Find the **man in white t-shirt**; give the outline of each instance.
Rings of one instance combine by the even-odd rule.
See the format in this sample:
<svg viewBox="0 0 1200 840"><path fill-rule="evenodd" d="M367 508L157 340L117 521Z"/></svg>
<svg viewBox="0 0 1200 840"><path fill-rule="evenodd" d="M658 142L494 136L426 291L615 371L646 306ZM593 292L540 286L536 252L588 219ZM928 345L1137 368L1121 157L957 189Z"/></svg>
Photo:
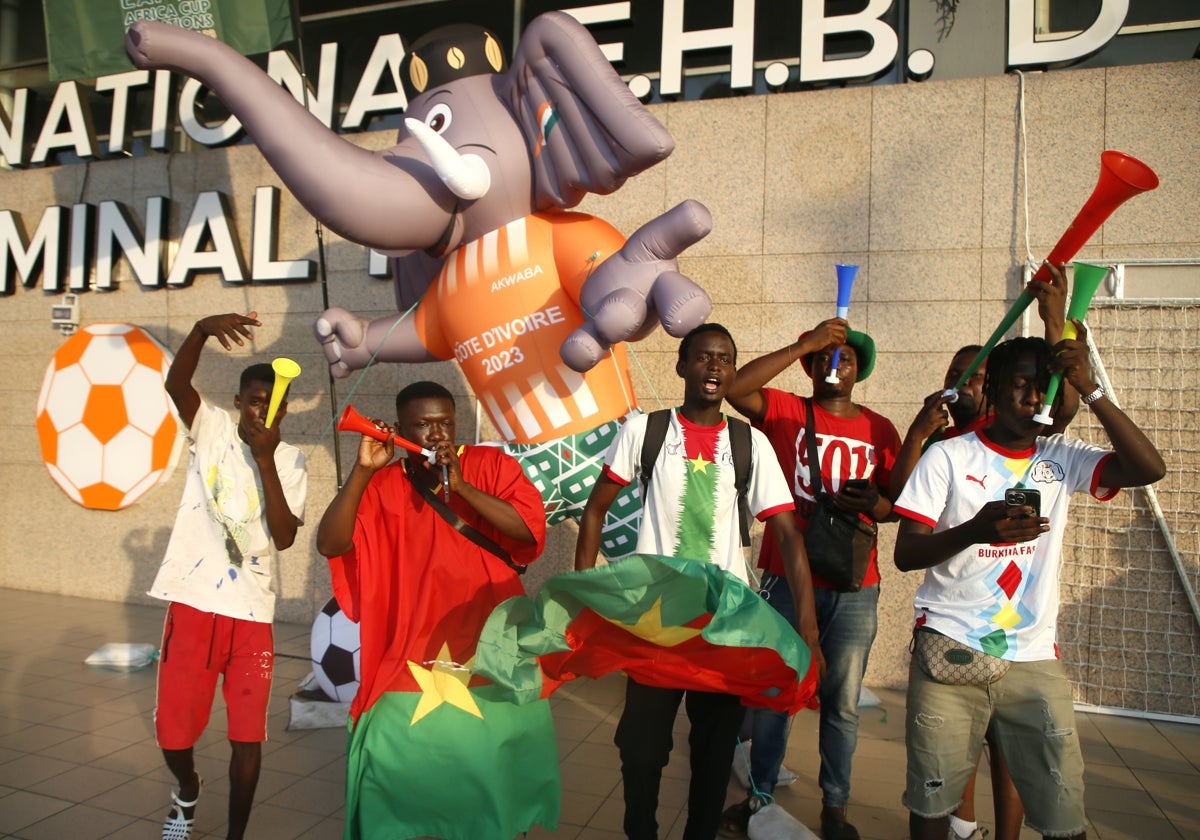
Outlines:
<svg viewBox="0 0 1200 840"><path fill-rule="evenodd" d="M1069 687L1058 659L1055 634L1062 543L1070 494L1084 490L1105 501L1122 488L1156 482L1166 471L1157 449L1092 379L1084 327L1076 321L1079 337L1051 347L1041 338L1017 338L1000 344L989 356L984 393L994 414L986 427L933 445L921 458L894 507L902 518L894 558L901 571L926 570L925 581L916 593L915 651L908 684L906 738L908 766L905 796L912 840L946 839L949 819L975 766L985 732L1002 754L1025 807L1027 825L1047 837L1084 838L1083 767ZM1032 418L1041 408L1051 372L1058 370L1093 411L1113 445L1109 451L1058 435L1038 437L1043 427ZM1021 490L1028 502L1037 490L1041 505L1005 505L1005 491ZM950 662L974 669L971 675L944 673ZM946 655L938 649L956 643L961 648Z"/></svg>
<svg viewBox="0 0 1200 840"><path fill-rule="evenodd" d="M684 404L671 412L670 423L647 486L636 551L711 562L746 583L747 563L740 537L738 499L727 420L720 409L736 373L736 345L725 326L704 323L680 342L676 372L684 381ZM689 737L691 776L684 840L710 840L715 836L721 816L737 734L745 713L738 696L649 686L629 678L624 708L615 738L621 756L625 803L624 831L631 840L653 840L658 837L656 814L661 774L670 757L673 721L684 693L691 730ZM807 558L791 513L795 503L771 446L762 433L751 429L751 475L746 495L750 512L772 529L788 567L788 581L797 609L797 630L810 649L819 674L823 670ZM622 488L638 479L648 415L636 415L627 421L606 455L604 468L592 491L581 522L575 560L576 570L594 567L605 515Z"/></svg>
<svg viewBox="0 0 1200 840"><path fill-rule="evenodd" d="M197 322L184 340L166 377L166 389L188 431L189 457L183 495L162 564L148 594L169 602L160 654L155 722L157 739L167 765L179 784L163 827L163 840L186 840L190 835L201 782L194 765L193 747L207 725L218 679L222 678L232 753L227 837L236 840L244 835L260 770L274 658L272 627L275 599L270 579L278 551L291 547L302 519L307 489L305 459L298 449L280 441L280 425L286 413L286 401L281 403L270 427L264 425L275 377L270 364L254 364L244 370L233 402L238 418L202 400L191 382L205 342L214 336L226 350L252 338L250 327L262 326L253 313L212 315Z"/></svg>

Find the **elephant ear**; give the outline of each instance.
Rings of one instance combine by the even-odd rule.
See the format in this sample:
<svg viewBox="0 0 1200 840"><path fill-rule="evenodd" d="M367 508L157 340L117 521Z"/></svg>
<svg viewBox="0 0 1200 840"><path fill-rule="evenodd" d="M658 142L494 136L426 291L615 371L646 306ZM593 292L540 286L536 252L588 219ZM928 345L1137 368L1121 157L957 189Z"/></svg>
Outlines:
<svg viewBox="0 0 1200 840"><path fill-rule="evenodd" d="M617 190L628 178L665 159L673 150L674 142L667 130L630 92L586 28L564 12L550 12L534 18L521 37L508 77L510 108L529 145L534 178L534 203L537 210L576 206L588 192L606 194Z"/></svg>

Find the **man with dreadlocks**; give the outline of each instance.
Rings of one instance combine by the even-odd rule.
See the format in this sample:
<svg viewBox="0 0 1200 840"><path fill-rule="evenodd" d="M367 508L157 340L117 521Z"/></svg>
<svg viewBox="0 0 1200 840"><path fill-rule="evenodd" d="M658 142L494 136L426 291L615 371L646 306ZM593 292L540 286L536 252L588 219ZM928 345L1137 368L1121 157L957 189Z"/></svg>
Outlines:
<svg viewBox="0 0 1200 840"><path fill-rule="evenodd" d="M982 390L988 363L983 359L957 390L956 385L975 361L983 347L970 343L955 353L944 376L943 389L930 395L908 428L891 474L893 487L903 487L925 448L938 438L949 439L986 427L993 419ZM1044 337L1051 346L1061 340L1065 319L1067 289L1066 266L1046 262L1050 277L1049 281L1031 280L1025 289L1037 300L1039 315L1044 324ZM998 751L988 747L995 812L995 840L1018 840L1024 813L1020 800ZM986 830L977 825L974 805L975 778L972 774L964 790L961 804L951 816L949 840L974 840L986 836ZM1054 416L1053 425L1042 427L1040 434L1049 435L1064 431L1078 412L1079 397L1073 388L1062 389L1063 400Z"/></svg>
<svg viewBox="0 0 1200 840"><path fill-rule="evenodd" d="M986 731L1005 759L1026 810L1027 825L1047 837L1084 838L1083 768L1070 691L1057 656L1055 633L1062 543L1070 494L1085 490L1101 501L1111 499L1120 488L1154 483L1165 474L1165 464L1155 447L1092 379L1083 324L1076 322L1079 338L1051 346L1042 338L1016 338L998 345L989 357L984 392L993 415L986 427L931 446L916 466L894 508L901 518L894 561L901 571L927 570L915 599L914 655L909 677L906 730L908 765L905 796L912 840L945 840L949 820L973 771ZM1059 435L1039 436L1042 427L1035 420L1053 371L1060 371L1098 418L1113 447L1107 450ZM1042 506L1005 506L1006 489L1039 490Z"/></svg>

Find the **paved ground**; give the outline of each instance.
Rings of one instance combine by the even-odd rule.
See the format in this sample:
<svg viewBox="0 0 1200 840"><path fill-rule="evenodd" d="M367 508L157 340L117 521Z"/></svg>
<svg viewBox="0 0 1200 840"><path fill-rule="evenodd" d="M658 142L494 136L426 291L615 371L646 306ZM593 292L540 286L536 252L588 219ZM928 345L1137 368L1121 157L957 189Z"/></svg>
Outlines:
<svg viewBox="0 0 1200 840"><path fill-rule="evenodd" d="M153 740L154 669L124 675L85 667L83 658L106 642L158 642L163 609L0 589L0 837L40 840L159 837L172 783ZM1200 838L1200 727L1090 714L1078 715L1087 765L1089 836L1100 840ZM309 670L307 625L277 624L278 658L268 744L249 836L256 840L339 839L343 811L344 729L289 730L289 697ZM563 819L558 832L533 831L531 838L620 839L621 789L613 732L623 693L622 676L570 684L553 697L563 776ZM906 815L899 803L904 774L903 694L879 689L880 706L864 708L850 815L866 840L898 840L906 834ZM197 753L205 785L193 838L223 838L228 793L223 710L218 709ZM777 794L779 803L808 826L816 826L819 804L816 776L816 715L805 711L796 720L786 762L801 778ZM681 810L686 797L686 719L679 719L677 749L663 782L660 820L666 840L678 840L682 832ZM988 825L991 803L982 780L977 808ZM742 795L733 783L728 798Z"/></svg>

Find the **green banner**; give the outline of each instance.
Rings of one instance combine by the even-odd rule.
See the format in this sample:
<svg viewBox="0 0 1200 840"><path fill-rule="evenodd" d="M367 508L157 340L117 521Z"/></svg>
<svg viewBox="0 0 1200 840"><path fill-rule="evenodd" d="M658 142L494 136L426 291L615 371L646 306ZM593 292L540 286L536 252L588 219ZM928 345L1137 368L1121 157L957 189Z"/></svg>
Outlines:
<svg viewBox="0 0 1200 840"><path fill-rule="evenodd" d="M265 52L293 38L288 0L44 0L50 78L54 81L88 78L124 72L134 69L124 50L125 31L138 20L160 21L218 38L243 54L251 55Z"/></svg>

